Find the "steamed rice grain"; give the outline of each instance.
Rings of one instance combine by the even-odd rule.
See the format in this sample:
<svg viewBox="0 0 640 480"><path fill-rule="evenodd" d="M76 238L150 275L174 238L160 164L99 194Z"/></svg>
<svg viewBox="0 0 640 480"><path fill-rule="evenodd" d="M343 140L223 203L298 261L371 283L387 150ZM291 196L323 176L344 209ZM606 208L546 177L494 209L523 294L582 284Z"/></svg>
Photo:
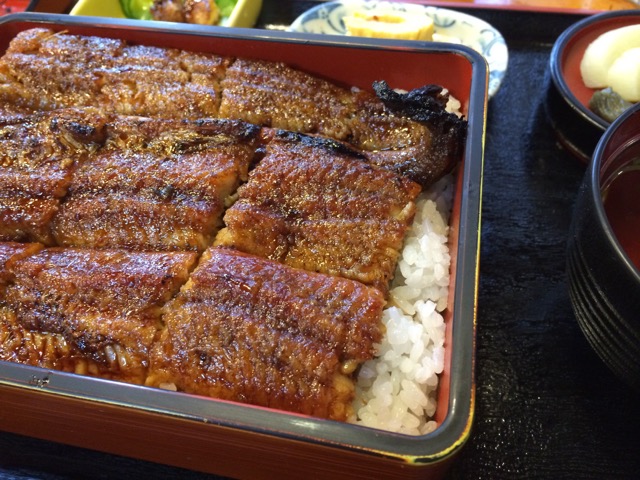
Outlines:
<svg viewBox="0 0 640 480"><path fill-rule="evenodd" d="M390 291L390 300L382 319L387 332L380 345L376 345L377 356L361 366L357 379L354 423L384 430L412 435L423 435L435 430L437 424L432 418L436 410L436 398L439 376L444 370L444 355L445 323L442 314L447 305L449 281L450 256L448 247L449 219L453 196L453 178L447 177L422 194L418 200L415 219L407 236Z"/></svg>

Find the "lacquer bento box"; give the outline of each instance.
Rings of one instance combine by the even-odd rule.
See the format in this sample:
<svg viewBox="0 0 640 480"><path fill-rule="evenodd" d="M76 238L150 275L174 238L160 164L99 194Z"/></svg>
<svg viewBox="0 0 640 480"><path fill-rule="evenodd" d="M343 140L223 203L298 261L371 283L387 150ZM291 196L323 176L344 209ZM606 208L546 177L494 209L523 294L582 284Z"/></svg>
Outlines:
<svg viewBox="0 0 640 480"><path fill-rule="evenodd" d="M32 28L46 28L63 35L81 35L123 40L130 45L152 46L243 59L276 62L345 88L344 92L372 91L373 83L383 80L397 92L408 92L431 83L447 88L467 126L460 161L447 176L447 184L432 196L434 205L442 203L439 197L449 198L445 224L434 229L444 231L448 272L439 271L440 290L445 289L444 305L421 301L418 315L441 317L441 340L434 350L435 365L426 361L420 375L429 367L434 379L428 391L429 408L424 392L413 398L401 395L408 424L380 427L365 422L367 402L377 405L379 417L398 407L378 400L363 399L355 410L361 418L343 421L181 391L114 380L95 375L74 373L0 360L0 430L200 471L241 478L298 478L307 474L319 478L440 478L471 434L475 399L474 359L479 259L483 158L487 100L487 65L480 55L467 47L424 42L390 41L229 28L189 26L161 23L24 13L0 19L0 52L5 52L14 37ZM425 346L420 339L404 355L417 358ZM385 325L386 335L403 336L391 328L399 320L392 318ZM374 377L380 364L370 363L360 367ZM173 189L153 192L165 199L177 195ZM71 122L67 126L80 136L88 134ZM412 263L421 263L423 254L414 249ZM288 141L298 136L272 132ZM406 342L412 333L388 343ZM404 362L398 369L406 372L413 367ZM203 128L212 123L201 119L196 125ZM428 418L415 418L416 411L425 412ZM401 304L400 297L392 292L388 296ZM223 280L233 277L233 272L223 274ZM386 352L388 359L400 353ZM305 309L304 300L295 310ZM322 295L313 293L314 302Z"/></svg>

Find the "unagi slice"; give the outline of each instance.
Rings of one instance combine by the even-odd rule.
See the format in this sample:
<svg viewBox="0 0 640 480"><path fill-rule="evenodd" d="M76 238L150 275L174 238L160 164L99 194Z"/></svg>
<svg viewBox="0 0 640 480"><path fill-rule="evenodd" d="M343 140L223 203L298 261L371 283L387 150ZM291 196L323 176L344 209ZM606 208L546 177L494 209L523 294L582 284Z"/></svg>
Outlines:
<svg viewBox="0 0 640 480"><path fill-rule="evenodd" d="M61 365L65 370L135 383L143 383L147 371L149 350L161 325L161 307L172 298L186 281L197 259L196 253L178 252L167 253L61 248L50 248L14 262L10 270L15 278L6 289L6 305L11 313L5 320L5 328L21 336L20 344L25 354L18 356L28 362L38 357L33 351L42 348L42 356L50 351L46 365ZM19 341L8 334L8 342Z"/></svg>
<svg viewBox="0 0 640 480"><path fill-rule="evenodd" d="M375 343L381 339L381 317L384 301L380 291L350 280L299 270L261 258L222 248L213 248L206 251L199 265L175 299L166 306L164 317L165 327L152 351L150 372L146 384L153 387L175 388L180 391L341 420L349 418L355 388L351 376L357 365L373 357Z"/></svg>
<svg viewBox="0 0 640 480"><path fill-rule="evenodd" d="M229 67L222 83L222 100L219 112L221 117L241 119L264 126L320 135L346 142L363 151L371 162L408 176L425 187L452 170L462 157L466 128L466 120L446 111L448 95L441 86L431 85L406 93L392 91L384 81L374 85L376 94L362 90L342 88L327 81L280 63L255 60L238 59Z"/></svg>
<svg viewBox="0 0 640 480"><path fill-rule="evenodd" d="M97 375L100 371L100 364L82 355L80 351L67 342L63 335L59 334L35 331L26 328L18 322L15 311L5 306L0 306L0 360L57 370L81 374L93 373Z"/></svg>
<svg viewBox="0 0 640 480"><path fill-rule="evenodd" d="M353 137L351 142L364 151L371 162L409 177L424 187L429 186L449 172L459 163L463 156L467 125L464 119L446 109L450 95L440 85L429 85L403 93L392 90L384 81L374 83L375 97L364 91L357 92L357 109L351 123Z"/></svg>
<svg viewBox="0 0 640 480"><path fill-rule="evenodd" d="M137 133L127 132L134 121L123 119L122 124L115 122L109 125L109 141L106 147L78 168L69 187L67 195L53 221L52 229L58 245L100 248L124 248L138 250L191 250L202 251L210 245L221 224L226 199L235 192L242 179L246 179L249 165L255 154L258 128L237 121L169 122L149 120L137 122L141 128ZM118 148L118 143L124 143L125 149Z"/></svg>
<svg viewBox="0 0 640 480"><path fill-rule="evenodd" d="M0 102L0 123L3 126L23 122L26 118L34 113L33 109L27 107L23 107L13 103Z"/></svg>
<svg viewBox="0 0 640 480"><path fill-rule="evenodd" d="M30 255L37 253L43 246L37 243L0 242L0 304L2 304L4 300L4 294L6 285L13 280L13 275L11 271L14 263L19 260Z"/></svg>
<svg viewBox="0 0 640 480"><path fill-rule="evenodd" d="M20 32L11 42L0 63L0 101L16 103L35 109L51 110L71 106L100 106L107 111L123 114L180 118L216 117L220 99L219 78L229 62L227 58L213 55L185 52L175 49L130 45L121 40L57 33L44 27Z"/></svg>
<svg viewBox="0 0 640 480"><path fill-rule="evenodd" d="M54 242L50 229L50 223L66 193L76 167L90 153L96 150L104 138L104 118L93 113L80 114L76 111L16 116L0 117L0 241L40 242L50 245Z"/></svg>
<svg viewBox="0 0 640 480"><path fill-rule="evenodd" d="M265 156L250 174L248 182L238 190L238 199L227 211L224 218L225 227L216 237L216 244L229 247L284 263L291 266L357 280L377 288L386 294L406 230L412 221L415 210L415 200L421 188L407 178L368 164L343 145L316 137L281 132L268 144Z"/></svg>
<svg viewBox="0 0 640 480"><path fill-rule="evenodd" d="M123 41L90 36L75 36L55 33L51 30L43 28L36 28L21 32L12 40L0 63L0 103L4 102L13 103L36 110L52 110L67 106L85 106L89 100L98 98L99 86L88 66L94 64L98 65L103 59L118 57L125 45Z"/></svg>
<svg viewBox="0 0 640 480"><path fill-rule="evenodd" d="M453 169L462 157L466 132L466 121L445 109L450 95L440 86L431 85L405 93L396 92L383 82L375 83L373 92L346 88L278 62L234 58L151 46L131 45L121 40L57 33L47 29L39 28L18 33L0 61L0 102L34 110L49 110L71 106L101 106L107 111L123 114L170 118L196 118L213 117L245 120L262 126L320 135L346 142L363 151L371 162L408 176L425 187Z"/></svg>
<svg viewBox="0 0 640 480"><path fill-rule="evenodd" d="M351 135L349 120L355 114L356 104L350 91L339 87L329 82L292 68L282 63L243 59L237 59L229 67L222 82L222 98L219 113L222 118L237 118L259 125L304 133L313 133L339 140L349 140Z"/></svg>

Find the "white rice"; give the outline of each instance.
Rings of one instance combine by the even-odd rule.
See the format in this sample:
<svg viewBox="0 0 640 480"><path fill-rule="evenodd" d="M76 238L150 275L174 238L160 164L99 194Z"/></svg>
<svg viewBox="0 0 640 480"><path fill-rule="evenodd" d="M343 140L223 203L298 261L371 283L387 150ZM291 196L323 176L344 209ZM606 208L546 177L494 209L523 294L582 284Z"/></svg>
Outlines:
<svg viewBox="0 0 640 480"><path fill-rule="evenodd" d="M453 180L448 176L420 195L414 221L407 235L391 288L389 304L382 314L386 332L381 344L376 345L377 357L361 366L356 384L355 417L351 422L370 427L412 435L421 435L433 431L437 425L432 419L436 409L436 397L439 379L444 367L444 348L445 324L442 314L447 305L450 264L448 244L449 220L453 196Z"/></svg>

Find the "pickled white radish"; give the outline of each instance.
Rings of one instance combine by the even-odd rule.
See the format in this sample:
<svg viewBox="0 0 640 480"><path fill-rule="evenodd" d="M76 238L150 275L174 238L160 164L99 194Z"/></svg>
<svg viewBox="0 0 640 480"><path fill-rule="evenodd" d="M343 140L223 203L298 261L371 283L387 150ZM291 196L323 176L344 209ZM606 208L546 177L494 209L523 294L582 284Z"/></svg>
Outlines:
<svg viewBox="0 0 640 480"><path fill-rule="evenodd" d="M636 102L640 101L640 47L627 50L620 55L609 68L607 78L607 84L612 90L620 95L625 100L629 102Z"/></svg>
<svg viewBox="0 0 640 480"><path fill-rule="evenodd" d="M640 25L630 25L606 32L595 39L587 48L581 61L580 68L582 78L586 86L592 88L603 88L609 86L607 83L608 71L617 58L626 51L633 48L640 47Z"/></svg>

